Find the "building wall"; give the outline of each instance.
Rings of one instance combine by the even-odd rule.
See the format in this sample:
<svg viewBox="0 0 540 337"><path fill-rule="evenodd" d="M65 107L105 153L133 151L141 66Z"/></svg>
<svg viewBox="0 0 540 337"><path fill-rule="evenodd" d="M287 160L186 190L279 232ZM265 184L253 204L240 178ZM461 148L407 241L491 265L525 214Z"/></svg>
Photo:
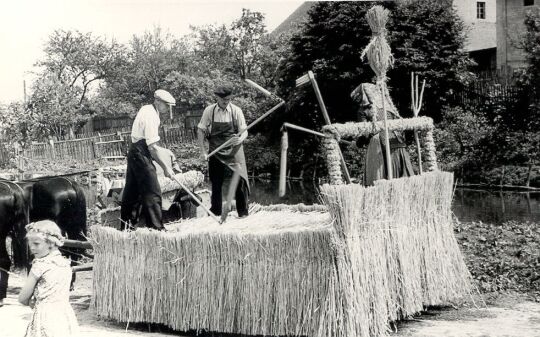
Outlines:
<svg viewBox="0 0 540 337"><path fill-rule="evenodd" d="M486 14L486 19L477 19L477 1L467 0L454 0L453 3L458 13L465 23L486 22L495 23L497 18L496 13L496 4L497 0L484 0L481 2L485 2Z"/></svg>
<svg viewBox="0 0 540 337"><path fill-rule="evenodd" d="M526 65L525 56L523 52L519 47L520 37L523 33L525 29L524 24L525 14L532 7L524 6L524 0L497 0L497 64L498 68L505 67L518 68ZM535 0L535 5L540 6L540 0Z"/></svg>

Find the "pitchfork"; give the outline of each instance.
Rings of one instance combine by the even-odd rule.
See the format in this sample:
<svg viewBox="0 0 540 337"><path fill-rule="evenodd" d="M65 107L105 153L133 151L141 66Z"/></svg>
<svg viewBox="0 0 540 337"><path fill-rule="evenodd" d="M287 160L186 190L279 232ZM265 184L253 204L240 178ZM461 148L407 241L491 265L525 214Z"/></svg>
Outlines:
<svg viewBox="0 0 540 337"><path fill-rule="evenodd" d="M418 117L419 113L421 109L425 84L425 78L422 83L422 87L420 93L418 90L418 76L413 71L411 74L411 105L414 117ZM418 161L419 169L419 173L422 174L422 167L421 150L419 138L417 129L414 133L417 149Z"/></svg>

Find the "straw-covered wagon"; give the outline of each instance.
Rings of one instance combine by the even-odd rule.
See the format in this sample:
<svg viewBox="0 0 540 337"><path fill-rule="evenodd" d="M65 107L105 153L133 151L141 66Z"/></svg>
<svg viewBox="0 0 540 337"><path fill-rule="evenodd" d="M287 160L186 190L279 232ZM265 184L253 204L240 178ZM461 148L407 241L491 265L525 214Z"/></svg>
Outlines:
<svg viewBox="0 0 540 337"><path fill-rule="evenodd" d="M323 147L329 174L329 183L320 187L321 206L283 205L252 208L247 218L234 218L221 225L209 217L185 220L168 226L169 231L161 232L145 229L123 233L113 228L95 226L91 232L95 255L94 266L94 302L97 315L125 322L151 322L165 324L179 331L197 330L252 335L329 337L377 337L387 335L391 322L419 313L425 306L451 303L468 296L471 288L470 277L454 236L451 204L453 193L453 174L437 170L432 119L424 117L367 123L330 124L324 127ZM388 132L414 129L422 146L425 161L423 174L405 178L376 181L374 186L367 187L357 184L344 184L339 143L340 138L353 138L372 133L374 128Z"/></svg>

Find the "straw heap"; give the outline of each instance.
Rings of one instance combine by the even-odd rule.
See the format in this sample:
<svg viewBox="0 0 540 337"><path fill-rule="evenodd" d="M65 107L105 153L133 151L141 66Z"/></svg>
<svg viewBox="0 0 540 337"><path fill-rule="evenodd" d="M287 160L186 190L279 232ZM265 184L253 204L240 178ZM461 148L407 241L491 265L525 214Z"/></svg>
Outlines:
<svg viewBox="0 0 540 337"><path fill-rule="evenodd" d="M139 229L133 232L120 232L111 228L95 226L91 234L95 247L94 275L95 307L98 315L126 322L160 322L180 331L201 330L250 335L330 336L349 337L386 336L390 321L415 314L427 305L448 303L468 294L470 290L470 279L452 232L452 220L450 208L452 193L452 173L433 172L409 178L378 181L375 186L367 188L359 185L323 185L322 198L330 213L312 211L323 206L312 207L311 212L300 212L301 207L278 207L281 211L270 211L259 205L259 211L243 219L232 218L220 226L209 218L190 219L167 226L168 232Z"/></svg>

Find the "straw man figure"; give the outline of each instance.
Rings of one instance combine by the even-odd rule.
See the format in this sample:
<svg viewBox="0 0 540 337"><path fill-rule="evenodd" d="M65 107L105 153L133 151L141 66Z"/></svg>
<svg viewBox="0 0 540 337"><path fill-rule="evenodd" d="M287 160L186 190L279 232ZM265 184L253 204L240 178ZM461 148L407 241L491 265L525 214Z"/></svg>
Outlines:
<svg viewBox="0 0 540 337"><path fill-rule="evenodd" d="M359 148L364 147L368 143L365 159L363 182L365 186L369 186L373 185L375 180L383 179L387 179L387 162L385 159L385 145L384 132L374 126L374 130L369 138L361 137L357 139L356 144ZM358 120L374 122L384 120L381 90L375 84L369 83L362 83L351 92L351 97L358 105ZM389 139L393 177L395 178L411 176L415 174L406 148L405 138L402 132L394 131L389 133ZM385 108L387 115L387 119L397 119L401 118L390 97L388 90L385 90Z"/></svg>

